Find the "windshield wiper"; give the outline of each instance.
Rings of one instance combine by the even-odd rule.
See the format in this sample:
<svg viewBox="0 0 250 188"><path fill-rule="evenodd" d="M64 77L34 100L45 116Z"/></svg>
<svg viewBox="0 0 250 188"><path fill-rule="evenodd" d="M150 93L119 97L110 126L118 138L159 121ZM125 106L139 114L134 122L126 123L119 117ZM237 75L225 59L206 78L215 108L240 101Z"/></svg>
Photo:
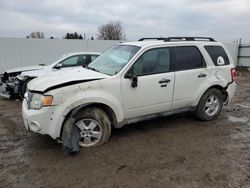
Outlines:
<svg viewBox="0 0 250 188"><path fill-rule="evenodd" d="M86 68L90 70L97 71L95 72L100 72L100 71L94 68L90 67L87 65L83 67Z"/></svg>

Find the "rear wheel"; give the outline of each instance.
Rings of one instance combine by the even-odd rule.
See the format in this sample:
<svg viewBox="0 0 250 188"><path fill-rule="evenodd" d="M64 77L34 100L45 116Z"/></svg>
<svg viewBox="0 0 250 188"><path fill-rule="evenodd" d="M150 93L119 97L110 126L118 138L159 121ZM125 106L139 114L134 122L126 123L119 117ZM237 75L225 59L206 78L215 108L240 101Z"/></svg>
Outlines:
<svg viewBox="0 0 250 188"><path fill-rule="evenodd" d="M223 104L223 97L221 91L217 89L213 88L205 92L200 101L197 107L196 112L196 117L204 121L209 121L213 120L218 116L221 111Z"/></svg>

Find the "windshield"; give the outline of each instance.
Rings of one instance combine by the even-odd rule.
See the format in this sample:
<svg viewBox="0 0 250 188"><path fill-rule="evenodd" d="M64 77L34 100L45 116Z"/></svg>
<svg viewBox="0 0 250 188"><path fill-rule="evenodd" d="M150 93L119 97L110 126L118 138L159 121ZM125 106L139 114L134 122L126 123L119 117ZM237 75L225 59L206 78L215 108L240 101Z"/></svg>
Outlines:
<svg viewBox="0 0 250 188"><path fill-rule="evenodd" d="M105 52L100 56L88 65L88 68L108 75L114 75L118 73L129 61L138 51L141 48L139 47L127 45L118 45L111 48Z"/></svg>

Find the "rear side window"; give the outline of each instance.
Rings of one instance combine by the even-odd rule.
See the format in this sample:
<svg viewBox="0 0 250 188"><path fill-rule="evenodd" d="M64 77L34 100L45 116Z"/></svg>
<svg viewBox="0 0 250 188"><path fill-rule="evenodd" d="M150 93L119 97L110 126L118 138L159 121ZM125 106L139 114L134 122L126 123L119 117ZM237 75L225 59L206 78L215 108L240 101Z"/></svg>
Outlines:
<svg viewBox="0 0 250 188"><path fill-rule="evenodd" d="M219 66L228 65L230 64L229 59L224 49L220 46L205 46L205 48L210 56L214 64L214 65Z"/></svg>
<svg viewBox="0 0 250 188"><path fill-rule="evenodd" d="M205 62L202 55L198 49L199 48L197 48L193 46L182 46L180 47L175 47L175 70L177 71L184 70L201 68L206 66Z"/></svg>
<svg viewBox="0 0 250 188"><path fill-rule="evenodd" d="M88 64L88 60L87 55L80 55L78 58L77 65L81 66L82 65L83 66Z"/></svg>
<svg viewBox="0 0 250 188"><path fill-rule="evenodd" d="M91 62L97 58L99 56L97 55L91 55Z"/></svg>

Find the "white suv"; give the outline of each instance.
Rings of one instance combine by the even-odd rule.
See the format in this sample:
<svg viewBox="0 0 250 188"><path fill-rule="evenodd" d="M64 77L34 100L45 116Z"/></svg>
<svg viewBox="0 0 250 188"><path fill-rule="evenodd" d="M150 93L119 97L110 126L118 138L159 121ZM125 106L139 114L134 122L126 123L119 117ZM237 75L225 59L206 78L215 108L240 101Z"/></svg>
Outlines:
<svg viewBox="0 0 250 188"><path fill-rule="evenodd" d="M233 96L235 91L235 69L233 61L227 49L220 43L211 38L191 37L172 37L170 38L143 38L138 41L119 44L109 49L91 63L86 68L60 71L32 80L28 85L28 91L25 96L22 109L25 126L28 130L38 133L50 135L52 138L62 140L64 146L71 149L80 146L87 147L101 145L107 142L111 134L111 127L119 128L126 124L170 114L187 111L193 111L200 120L213 120L221 111L223 104L227 104Z"/></svg>

